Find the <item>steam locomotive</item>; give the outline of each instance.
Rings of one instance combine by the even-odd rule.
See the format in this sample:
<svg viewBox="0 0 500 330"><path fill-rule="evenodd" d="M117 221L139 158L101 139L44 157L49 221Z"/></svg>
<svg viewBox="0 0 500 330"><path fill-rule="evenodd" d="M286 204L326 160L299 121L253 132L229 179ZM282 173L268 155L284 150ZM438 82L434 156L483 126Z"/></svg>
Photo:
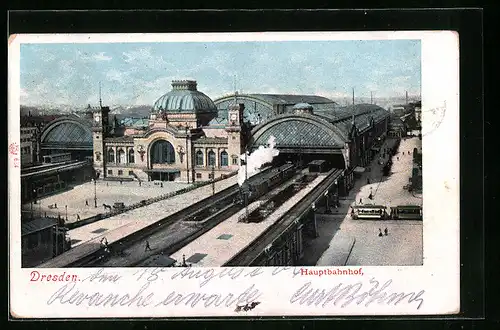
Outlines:
<svg viewBox="0 0 500 330"><path fill-rule="evenodd" d="M262 177L256 178L250 178L244 182L240 189L240 198L239 203L243 203L246 195L248 199L248 203L252 202L269 192L275 187L281 183L292 178L295 173L296 167L292 164L288 163L272 169L267 173L265 173Z"/></svg>

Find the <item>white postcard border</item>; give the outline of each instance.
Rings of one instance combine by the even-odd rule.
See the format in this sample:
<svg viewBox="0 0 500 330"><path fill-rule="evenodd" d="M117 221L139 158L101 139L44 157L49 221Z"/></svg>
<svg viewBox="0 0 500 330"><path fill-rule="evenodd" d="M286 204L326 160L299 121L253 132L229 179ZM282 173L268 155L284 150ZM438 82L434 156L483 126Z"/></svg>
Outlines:
<svg viewBox="0 0 500 330"><path fill-rule="evenodd" d="M103 272L116 274L121 279L100 284L99 280L78 282L70 293L70 284L55 282L30 282L30 273L36 269L21 269L20 214L20 168L14 168L14 157L9 154L9 184L10 300L11 312L14 317L42 318L155 317L226 316L394 315L425 315L458 313L460 307L459 210L459 56L458 33L450 31L410 31L406 32L343 32L287 33L162 34L62 35L16 35L9 38L8 99L8 143L19 142L20 74L20 43L111 42L194 41L198 42L219 41L334 40L420 39L422 47L422 120L424 127L436 127L423 136L424 200L423 247L424 265L408 267L362 267L364 276L293 276L301 268L245 268L223 269L219 268L163 269L152 282L150 273L141 275L141 271L154 271L140 268L105 269ZM69 299L76 290L89 296L117 294L125 305L89 306L88 301L78 304L78 294L74 295L73 303ZM415 293L396 303L397 299L379 304L376 299L367 305L369 298L358 304L359 295L366 291L370 298L385 283L390 283L384 290L388 293ZM337 293L327 302L313 299L311 304L299 298L308 290L299 291L309 282L309 287L330 293L337 287ZM45 274L77 274L82 278L88 277L98 269L43 269ZM253 310L235 313L235 304L246 300L261 302ZM349 295L340 296L345 285L354 285L352 292L358 287L357 298L348 303ZM189 293L206 295L192 307L186 300ZM188 271L195 272L200 271L198 278L189 278ZM436 115L436 109L445 113L442 117ZM345 267L345 269L357 269L361 267ZM376 289L374 280L380 284ZM62 298L65 289L69 292Z"/></svg>

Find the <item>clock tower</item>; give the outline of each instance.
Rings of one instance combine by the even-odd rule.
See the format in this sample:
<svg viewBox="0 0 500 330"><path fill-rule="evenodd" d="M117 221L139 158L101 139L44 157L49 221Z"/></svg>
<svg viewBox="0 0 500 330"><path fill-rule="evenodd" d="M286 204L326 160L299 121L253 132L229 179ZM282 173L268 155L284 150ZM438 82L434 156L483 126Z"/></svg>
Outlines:
<svg viewBox="0 0 500 330"><path fill-rule="evenodd" d="M244 141L242 132L243 126L243 122L244 104L234 104L229 106L228 111L228 122L226 128L228 135L228 143L229 165L232 170L238 169L240 164L240 155L244 153Z"/></svg>
<svg viewBox="0 0 500 330"><path fill-rule="evenodd" d="M93 137L93 162L94 168L96 172L99 176L99 178L104 178L106 175L106 154L105 150L104 139L108 136L110 131L109 122L109 116L110 108L101 106L98 108L94 109L92 113L93 115L92 131Z"/></svg>

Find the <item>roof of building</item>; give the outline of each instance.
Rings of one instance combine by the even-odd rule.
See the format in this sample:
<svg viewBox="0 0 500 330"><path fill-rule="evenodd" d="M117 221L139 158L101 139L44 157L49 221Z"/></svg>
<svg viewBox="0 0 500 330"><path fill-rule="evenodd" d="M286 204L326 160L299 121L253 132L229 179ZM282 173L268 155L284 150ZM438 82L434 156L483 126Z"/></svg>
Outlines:
<svg viewBox="0 0 500 330"><path fill-rule="evenodd" d="M270 119L276 115L275 106L281 106L280 112L292 112L291 106L300 103L307 103L313 105L315 111L319 110L326 106L330 108L336 105L334 101L325 97L314 95L273 94L240 94L236 93L232 95L227 95L219 98L214 101L219 110L219 117L223 116L227 117L227 110L229 105L237 103L245 104L244 117L244 122L250 122L253 126ZM213 120L212 124L216 125L221 123L217 120Z"/></svg>
<svg viewBox="0 0 500 330"><path fill-rule="evenodd" d="M253 145L261 145L266 144L270 136L274 136L278 147L305 146L329 147L338 148L343 146L349 139L349 135L353 127L353 123L358 130L362 131L370 127L372 123L376 123L389 116L389 112L378 106L370 104L361 104L353 106L341 107L332 106L331 108L321 112L314 111L314 114L285 114L277 116L262 125L256 127L252 133L254 137Z"/></svg>
<svg viewBox="0 0 500 330"><path fill-rule="evenodd" d="M298 103L293 106L293 109L313 109L313 106L311 104L307 103Z"/></svg>
<svg viewBox="0 0 500 330"><path fill-rule="evenodd" d="M132 118L128 117L121 120L120 121L120 125L122 125L128 128L140 128L149 127L149 119L147 118Z"/></svg>
<svg viewBox="0 0 500 330"><path fill-rule="evenodd" d="M255 139L253 145L266 145L272 135L276 140L277 147L304 147L309 146L338 148L344 145L346 138L334 131L333 125L329 125L318 118L310 118L312 115L307 116L303 115L283 115L275 117L275 121L264 124L267 128L257 134L258 130L253 134Z"/></svg>
<svg viewBox="0 0 500 330"><path fill-rule="evenodd" d="M223 126L227 125L228 121L228 114L227 110L218 110L218 115L209 122L209 126Z"/></svg>
<svg viewBox="0 0 500 330"><path fill-rule="evenodd" d="M57 219L51 218L39 218L34 220L27 222L22 223L21 227L22 231L21 232L22 236L28 235L45 229L53 226L57 224Z"/></svg>
<svg viewBox="0 0 500 330"><path fill-rule="evenodd" d="M92 134L92 121L86 118L80 118L73 116L64 116L56 119L47 125L46 126L42 134L41 139L42 143L71 144L76 144L74 143L92 145L93 141Z"/></svg>
<svg viewBox="0 0 500 330"><path fill-rule="evenodd" d="M331 103L329 104L335 103L334 101L325 97L314 95L305 95L283 94L247 94L250 96L264 100L269 103L274 104L281 104L292 105L300 103L318 104L327 103ZM241 95L237 96L240 97Z"/></svg>
<svg viewBox="0 0 500 330"><path fill-rule="evenodd" d="M152 108L152 112L171 112L196 113L217 112L217 109L213 101L205 94L197 90L197 85L196 81L186 80L180 81L172 81L172 90L159 98L154 104Z"/></svg>

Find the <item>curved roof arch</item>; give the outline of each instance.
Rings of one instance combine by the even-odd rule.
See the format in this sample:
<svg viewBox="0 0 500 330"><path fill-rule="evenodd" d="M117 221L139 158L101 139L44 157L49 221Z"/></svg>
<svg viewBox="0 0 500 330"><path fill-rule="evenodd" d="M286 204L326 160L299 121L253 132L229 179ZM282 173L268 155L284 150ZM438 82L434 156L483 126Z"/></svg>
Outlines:
<svg viewBox="0 0 500 330"><path fill-rule="evenodd" d="M224 116L223 113L227 111L228 105L236 103L242 103L245 105L244 116L245 121L249 121L253 125L257 125L264 121L269 120L278 114L290 112L293 106L298 103L307 103L316 108L321 108L325 107L330 108L336 105L336 102L325 97L314 95L275 94L231 94L215 99L214 103L219 110L219 116Z"/></svg>
<svg viewBox="0 0 500 330"><path fill-rule="evenodd" d="M336 129L335 125L317 116L305 114L287 114L283 115L279 115L267 122L252 129L252 137L249 144L253 147L267 144L270 136L275 136L277 147L316 147L343 148L349 137L340 130Z"/></svg>
<svg viewBox="0 0 500 330"><path fill-rule="evenodd" d="M78 118L68 117L61 117L49 123L44 130L41 136L41 143L43 147L48 145L62 147L77 147L85 149L92 149L93 147L92 125L90 121Z"/></svg>

